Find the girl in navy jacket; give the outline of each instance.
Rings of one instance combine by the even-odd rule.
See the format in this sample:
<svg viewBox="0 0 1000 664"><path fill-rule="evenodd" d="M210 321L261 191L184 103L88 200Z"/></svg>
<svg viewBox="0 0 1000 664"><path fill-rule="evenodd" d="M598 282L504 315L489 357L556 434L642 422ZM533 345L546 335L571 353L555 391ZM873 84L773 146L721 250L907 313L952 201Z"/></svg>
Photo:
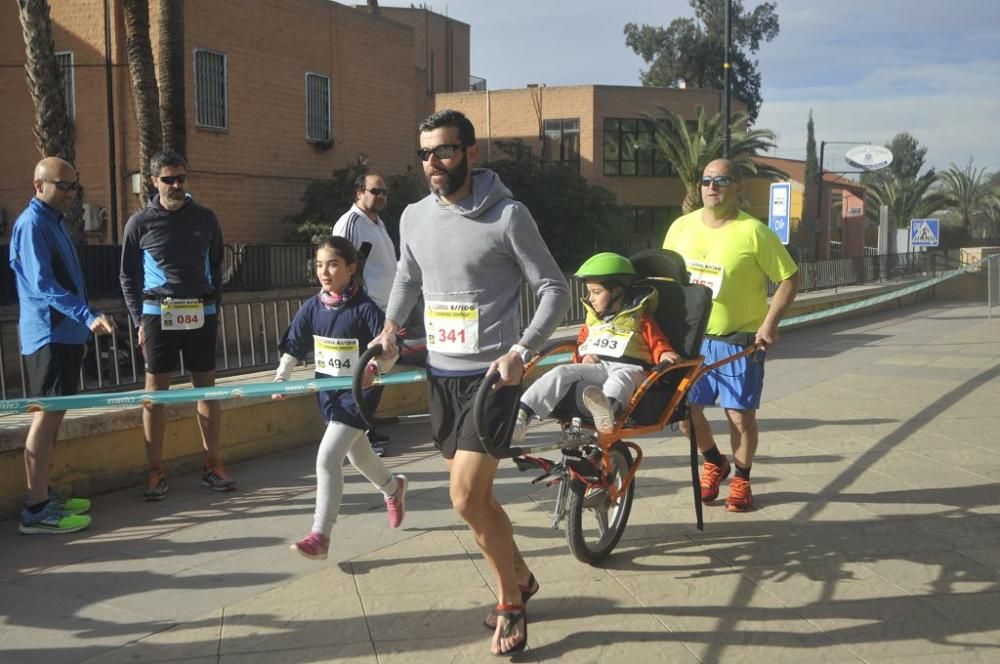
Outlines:
<svg viewBox="0 0 1000 664"><path fill-rule="evenodd" d="M352 243L343 237L332 237L322 241L316 248L316 271L322 290L303 304L279 344L281 356L275 382L287 381L295 365L313 352L317 377L353 375L360 353L383 328L384 314L361 288L357 253ZM343 492L343 461L345 456L385 497L390 527L397 528L405 515L406 478L402 475L392 475L371 449L365 433L366 426L349 389L318 392L317 399L326 428L318 450L316 463L317 493L313 525L309 534L290 547L307 558L320 560L327 559L331 531L337 516ZM370 411L374 413L378 400L378 390L366 389L365 395ZM380 368L373 363L366 370L365 384L369 385Z"/></svg>

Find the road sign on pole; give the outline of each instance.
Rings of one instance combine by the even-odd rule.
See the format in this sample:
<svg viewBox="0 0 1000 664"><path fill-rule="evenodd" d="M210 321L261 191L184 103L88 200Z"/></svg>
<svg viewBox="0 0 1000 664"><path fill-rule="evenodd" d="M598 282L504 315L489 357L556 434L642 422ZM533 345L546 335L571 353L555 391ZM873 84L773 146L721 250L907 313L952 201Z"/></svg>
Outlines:
<svg viewBox="0 0 1000 664"><path fill-rule="evenodd" d="M779 238L782 244L788 245L790 236L790 202L791 186L789 182L771 183L770 188L769 219L769 226Z"/></svg>
<svg viewBox="0 0 1000 664"><path fill-rule="evenodd" d="M940 239L940 227L938 219L912 219L910 226L910 247L938 247Z"/></svg>

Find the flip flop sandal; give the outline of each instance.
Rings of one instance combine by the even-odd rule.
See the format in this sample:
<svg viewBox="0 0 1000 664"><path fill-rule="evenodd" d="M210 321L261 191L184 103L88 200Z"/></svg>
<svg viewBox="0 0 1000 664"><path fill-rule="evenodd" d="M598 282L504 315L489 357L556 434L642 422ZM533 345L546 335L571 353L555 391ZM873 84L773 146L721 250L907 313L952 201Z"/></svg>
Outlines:
<svg viewBox="0 0 1000 664"><path fill-rule="evenodd" d="M537 581L532 573L529 578L527 586L518 585L521 595L522 603L526 604L529 599L540 590L540 585ZM483 622L485 628L491 631L496 630L497 611L494 609L488 613Z"/></svg>
<svg viewBox="0 0 1000 664"><path fill-rule="evenodd" d="M499 617L503 617L507 622L501 633L501 638L506 638L512 634L518 622L523 620L523 638L514 646L508 650L496 653L490 653L500 657L507 656L523 651L527 645L528 633L528 623L525 604L521 604L517 605L513 604L498 604L495 608L495 614Z"/></svg>

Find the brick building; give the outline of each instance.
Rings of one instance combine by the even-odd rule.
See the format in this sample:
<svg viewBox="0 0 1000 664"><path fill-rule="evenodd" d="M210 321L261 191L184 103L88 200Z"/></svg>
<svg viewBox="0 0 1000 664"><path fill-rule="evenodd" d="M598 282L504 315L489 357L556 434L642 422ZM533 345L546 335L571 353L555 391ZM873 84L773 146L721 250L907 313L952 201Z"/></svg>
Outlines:
<svg viewBox="0 0 1000 664"><path fill-rule="evenodd" d="M433 92L468 88L469 26L426 10L381 8L379 14L325 0L242 0L238 5L220 0L200 0L185 4L187 155L191 165L190 191L219 214L228 243L280 242L289 230L278 222L285 214L297 210L305 183L366 158L371 167L385 174L401 173L414 164L415 120L431 107ZM54 43L67 75L67 91L77 129L77 164L85 191L85 202L109 212L95 230L86 234L88 244L114 243L138 201L131 175L139 171L133 101L127 73L120 1L76 0L51 3ZM2 240L8 241L13 220L31 195L31 169L39 157L32 136L33 109L24 78L24 45L15 2L0 4L0 96L4 101L4 121L0 126L0 205L5 212ZM151 37L156 50L158 0L150 0ZM107 97L113 97L111 128ZM117 184L117 201L112 201L112 181ZM106 36L104 11L110 6Z"/></svg>
<svg viewBox="0 0 1000 664"><path fill-rule="evenodd" d="M454 108L466 114L475 124L484 159L501 159L496 142L519 139L546 162L567 164L577 169L590 182L610 190L626 208L630 223L626 224L626 245L630 251L650 245L658 246L670 222L678 216L685 191L679 179L673 176L671 167L653 150L641 147L643 140L652 136L647 116L658 116L660 105L674 110L693 121L700 106L711 116L721 111L722 95L718 90L676 89L630 86L590 85L549 87L532 85L522 89L475 91L437 94L436 108ZM734 101L734 113L745 109L739 101Z"/></svg>

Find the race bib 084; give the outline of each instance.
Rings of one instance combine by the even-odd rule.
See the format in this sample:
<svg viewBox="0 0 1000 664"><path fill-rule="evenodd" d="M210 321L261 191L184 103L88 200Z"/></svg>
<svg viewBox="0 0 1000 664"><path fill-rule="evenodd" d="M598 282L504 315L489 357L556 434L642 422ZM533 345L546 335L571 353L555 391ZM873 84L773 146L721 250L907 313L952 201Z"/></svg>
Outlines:
<svg viewBox="0 0 1000 664"><path fill-rule="evenodd" d="M352 376L359 359L359 345L357 339L342 339L330 338L314 335L314 356L316 372L335 377Z"/></svg>
<svg viewBox="0 0 1000 664"><path fill-rule="evenodd" d="M425 325L427 333L427 347L429 351L451 354L473 354L479 352L478 338L479 326L479 313L477 305L473 303L445 302L436 302L426 301L425 306Z"/></svg>
<svg viewBox="0 0 1000 664"><path fill-rule="evenodd" d="M204 324L204 307L201 301L197 299L185 299L167 298L161 301L161 330L191 330L200 329Z"/></svg>

